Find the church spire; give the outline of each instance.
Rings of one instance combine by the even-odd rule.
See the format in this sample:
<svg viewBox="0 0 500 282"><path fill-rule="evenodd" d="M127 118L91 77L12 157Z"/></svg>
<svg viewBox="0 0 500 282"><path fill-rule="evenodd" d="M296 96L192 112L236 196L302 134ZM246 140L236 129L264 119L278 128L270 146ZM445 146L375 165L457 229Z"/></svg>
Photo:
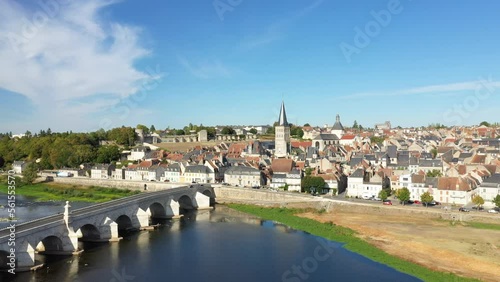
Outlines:
<svg viewBox="0 0 500 282"><path fill-rule="evenodd" d="M285 109L284 101L282 101L282 105L281 106L279 118L278 125L281 126L288 126L288 124Z"/></svg>

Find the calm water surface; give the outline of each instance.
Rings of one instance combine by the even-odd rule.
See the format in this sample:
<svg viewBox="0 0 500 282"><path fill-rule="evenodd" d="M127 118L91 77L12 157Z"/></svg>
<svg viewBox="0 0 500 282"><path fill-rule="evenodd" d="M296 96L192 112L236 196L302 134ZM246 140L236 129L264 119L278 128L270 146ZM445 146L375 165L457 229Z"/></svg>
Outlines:
<svg viewBox="0 0 500 282"><path fill-rule="evenodd" d="M0 281L104 281L108 282L133 281L181 281L185 282L214 281L238 281L242 282L275 281L421 281L343 249L340 244L325 240L303 232L294 230L283 225L245 215L219 205L216 210L195 212L177 220L164 221L159 229L152 231L145 231L128 235L122 241L113 243L79 243L85 250L81 255L65 257L36 255L36 261L46 263L45 267L34 273L22 273L13 277L9 274L0 274ZM38 213L38 209L48 212L52 207L32 205L31 213Z"/></svg>

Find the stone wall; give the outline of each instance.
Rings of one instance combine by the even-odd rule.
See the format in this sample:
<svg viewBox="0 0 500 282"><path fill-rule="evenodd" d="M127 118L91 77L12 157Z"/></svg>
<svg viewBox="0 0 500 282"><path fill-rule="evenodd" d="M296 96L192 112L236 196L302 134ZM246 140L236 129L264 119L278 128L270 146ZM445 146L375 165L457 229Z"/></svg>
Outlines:
<svg viewBox="0 0 500 282"><path fill-rule="evenodd" d="M153 191L185 186L189 184L175 184L159 182L143 181L114 180L104 179L93 179L87 178L69 177L65 178L61 177L54 177L54 182L58 183L62 183L76 185L91 186L95 186L126 189L135 190L143 190L146 183L148 190Z"/></svg>

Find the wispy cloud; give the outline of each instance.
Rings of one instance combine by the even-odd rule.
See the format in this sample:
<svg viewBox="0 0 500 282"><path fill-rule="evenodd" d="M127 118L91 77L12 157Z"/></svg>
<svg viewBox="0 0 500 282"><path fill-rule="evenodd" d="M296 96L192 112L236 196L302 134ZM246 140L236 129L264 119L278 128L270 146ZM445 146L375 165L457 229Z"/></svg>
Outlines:
<svg viewBox="0 0 500 282"><path fill-rule="evenodd" d="M232 74L231 70L220 61L216 60L207 61L194 65L184 57L179 55L177 58L180 64L190 73L194 76L198 78L205 79L220 77L228 77Z"/></svg>
<svg viewBox="0 0 500 282"><path fill-rule="evenodd" d="M60 112L70 114L65 118L76 120L86 119L90 113L101 110L121 98L136 94L141 83L149 78L148 74L137 69L134 65L138 60L148 56L151 52L140 45L141 28L122 23L102 20L99 15L102 9L117 2L106 0L72 1L59 4L60 1L49 1L51 5L42 6L42 1L21 5L16 1L8 0L0 2L0 88L26 96L42 113L50 116ZM106 98L98 99L100 94L106 94ZM94 97L87 102L86 97Z"/></svg>
<svg viewBox="0 0 500 282"><path fill-rule="evenodd" d="M274 22L267 27L262 33L247 36L241 43L241 48L246 51L273 43L274 42L286 38L286 32L289 27L293 25L296 21L305 16L312 11L321 5L325 0L317 0L310 5L294 13L290 16L286 17Z"/></svg>
<svg viewBox="0 0 500 282"><path fill-rule="evenodd" d="M477 87L496 88L500 87L500 81L494 81L489 78L488 80L481 78L481 80L447 84L431 85L405 89L384 91L385 92L367 92L357 93L341 96L337 99L353 99L373 97L403 96L416 95L436 94L451 96L463 95L463 91L474 91L480 88Z"/></svg>

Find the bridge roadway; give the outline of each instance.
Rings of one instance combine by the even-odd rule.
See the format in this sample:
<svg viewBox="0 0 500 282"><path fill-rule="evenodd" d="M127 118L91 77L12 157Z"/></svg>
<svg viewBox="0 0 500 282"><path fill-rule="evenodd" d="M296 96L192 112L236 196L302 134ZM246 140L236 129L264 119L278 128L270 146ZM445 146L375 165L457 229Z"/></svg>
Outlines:
<svg viewBox="0 0 500 282"><path fill-rule="evenodd" d="M215 194L211 185L194 185L167 189L158 191L146 192L70 211L67 215L62 213L33 220L15 226L15 232L11 231L8 227L0 230L0 269L5 268L8 261L7 257L12 246L8 245L10 239L15 237L16 263L18 269L28 269L35 264L35 252L44 252L48 254L69 254L78 251L78 240L113 241L119 239L118 231L130 228L141 228L149 226L150 218L170 218L180 215L181 209L208 209L214 202Z"/></svg>
<svg viewBox="0 0 500 282"><path fill-rule="evenodd" d="M163 195L168 194L186 189L186 187L180 187L176 188L171 188L167 190L164 190L152 192L145 192L122 198L101 203L94 204L89 206L74 210L70 213L72 217L77 217L83 215L90 212L93 213L100 211L107 208L118 206L124 203L128 203L132 201L142 200L147 199L152 199ZM61 212L60 214L44 217L20 224L15 226L16 234L27 231L34 228L37 228L54 223L60 222L63 218L63 214ZM0 241L5 237L10 237L10 231L8 227L6 228L0 229Z"/></svg>

